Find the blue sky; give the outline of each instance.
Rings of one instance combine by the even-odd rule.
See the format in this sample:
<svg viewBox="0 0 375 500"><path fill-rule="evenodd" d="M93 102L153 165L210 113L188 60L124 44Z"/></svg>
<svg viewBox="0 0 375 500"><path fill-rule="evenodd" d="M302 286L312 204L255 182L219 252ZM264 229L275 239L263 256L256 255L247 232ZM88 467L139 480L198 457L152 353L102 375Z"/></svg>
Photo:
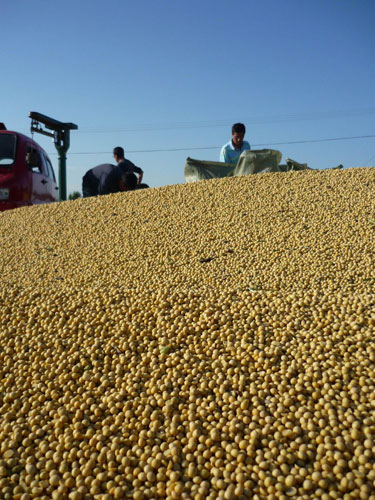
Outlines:
<svg viewBox="0 0 375 500"><path fill-rule="evenodd" d="M184 182L184 167L187 156L204 160L218 160L221 146L230 139L231 124L239 121L245 123L247 130L246 138L255 150L267 147L280 150L284 158L289 157L317 169L337 166L369 166L375 164L375 137L317 142L316 140L375 135L375 0L240 0L233 2L222 0L67 0L60 2L45 0L1 0L2 35L0 120L10 129L30 134L29 111L37 111L61 121L75 123L80 128L72 132L67 164L68 193L81 188L81 178L88 169L101 163L113 162L111 151L116 146L123 145L127 157L144 170L144 181L153 187ZM35 133L34 138L48 151L57 174L57 154L51 139Z"/></svg>

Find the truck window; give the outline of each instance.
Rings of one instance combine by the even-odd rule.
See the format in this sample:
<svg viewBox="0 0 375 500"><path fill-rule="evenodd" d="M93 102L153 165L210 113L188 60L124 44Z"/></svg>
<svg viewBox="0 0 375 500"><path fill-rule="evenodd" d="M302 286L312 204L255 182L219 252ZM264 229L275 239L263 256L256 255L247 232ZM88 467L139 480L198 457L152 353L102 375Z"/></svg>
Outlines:
<svg viewBox="0 0 375 500"><path fill-rule="evenodd" d="M46 155L43 155L45 162L45 164L47 168L47 175L56 182L55 174L51 163L49 159Z"/></svg>
<svg viewBox="0 0 375 500"><path fill-rule="evenodd" d="M31 146L28 146L27 151L26 158L26 162L28 166L33 172L43 174L41 157L39 153L36 149Z"/></svg>
<svg viewBox="0 0 375 500"><path fill-rule="evenodd" d="M0 166L10 166L14 163L16 156L16 135L12 134L0 134Z"/></svg>

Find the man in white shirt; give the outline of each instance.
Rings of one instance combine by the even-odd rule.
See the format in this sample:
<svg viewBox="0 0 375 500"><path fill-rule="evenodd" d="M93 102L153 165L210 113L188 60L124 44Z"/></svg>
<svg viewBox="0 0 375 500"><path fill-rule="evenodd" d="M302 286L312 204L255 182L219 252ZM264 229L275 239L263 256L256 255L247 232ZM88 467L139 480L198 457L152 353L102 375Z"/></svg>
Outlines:
<svg viewBox="0 0 375 500"><path fill-rule="evenodd" d="M244 141L244 138L246 131L245 125L241 123L237 123L232 126L232 139L226 144L222 147L220 157L220 161L226 163L237 164L239 158L242 152L246 150L251 150L250 144L246 141Z"/></svg>

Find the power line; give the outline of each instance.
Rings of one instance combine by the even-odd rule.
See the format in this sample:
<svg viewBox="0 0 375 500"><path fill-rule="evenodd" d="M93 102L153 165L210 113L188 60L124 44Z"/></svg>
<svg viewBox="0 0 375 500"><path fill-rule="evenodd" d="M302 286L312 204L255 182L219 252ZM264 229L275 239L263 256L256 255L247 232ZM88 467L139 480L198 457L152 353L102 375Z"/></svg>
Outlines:
<svg viewBox="0 0 375 500"><path fill-rule="evenodd" d="M332 138L318 139L291 141L280 142L266 143L252 144L253 147L275 146L282 145L302 144L313 143L328 142L348 140L358 139L375 138L375 135L363 135L359 136L355 136ZM170 152L189 151L208 150L219 149L223 146L206 146L204 147L191 147L169 148L159 149L137 150L126 150L126 153L147 153ZM112 154L112 151L104 151L100 152L70 152L69 155L105 155ZM52 155L56 154L58 153L52 152L48 154Z"/></svg>
<svg viewBox="0 0 375 500"><path fill-rule="evenodd" d="M301 121L317 120L372 115L375 114L375 108L364 108L360 109L336 110L298 113L294 114L280 114L276 115L243 117L241 120L249 125L256 125L273 123ZM187 122L170 122L166 124L159 123L148 123L135 125L130 127L98 128L81 126L77 134L138 132L190 129L221 127L228 127L228 123L234 123L235 120L233 119Z"/></svg>

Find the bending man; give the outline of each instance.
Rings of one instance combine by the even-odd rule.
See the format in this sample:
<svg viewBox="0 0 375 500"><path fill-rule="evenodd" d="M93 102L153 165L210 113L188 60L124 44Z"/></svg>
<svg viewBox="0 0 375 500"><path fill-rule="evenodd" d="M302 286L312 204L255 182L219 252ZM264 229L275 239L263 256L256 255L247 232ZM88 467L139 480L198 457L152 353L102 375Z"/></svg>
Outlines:
<svg viewBox="0 0 375 500"><path fill-rule="evenodd" d="M137 188L137 179L134 173L129 171L125 172L117 166L109 164L103 164L95 167L86 172L82 181L82 189L83 197L89 197L98 195L102 195L124 191L133 190Z"/></svg>

